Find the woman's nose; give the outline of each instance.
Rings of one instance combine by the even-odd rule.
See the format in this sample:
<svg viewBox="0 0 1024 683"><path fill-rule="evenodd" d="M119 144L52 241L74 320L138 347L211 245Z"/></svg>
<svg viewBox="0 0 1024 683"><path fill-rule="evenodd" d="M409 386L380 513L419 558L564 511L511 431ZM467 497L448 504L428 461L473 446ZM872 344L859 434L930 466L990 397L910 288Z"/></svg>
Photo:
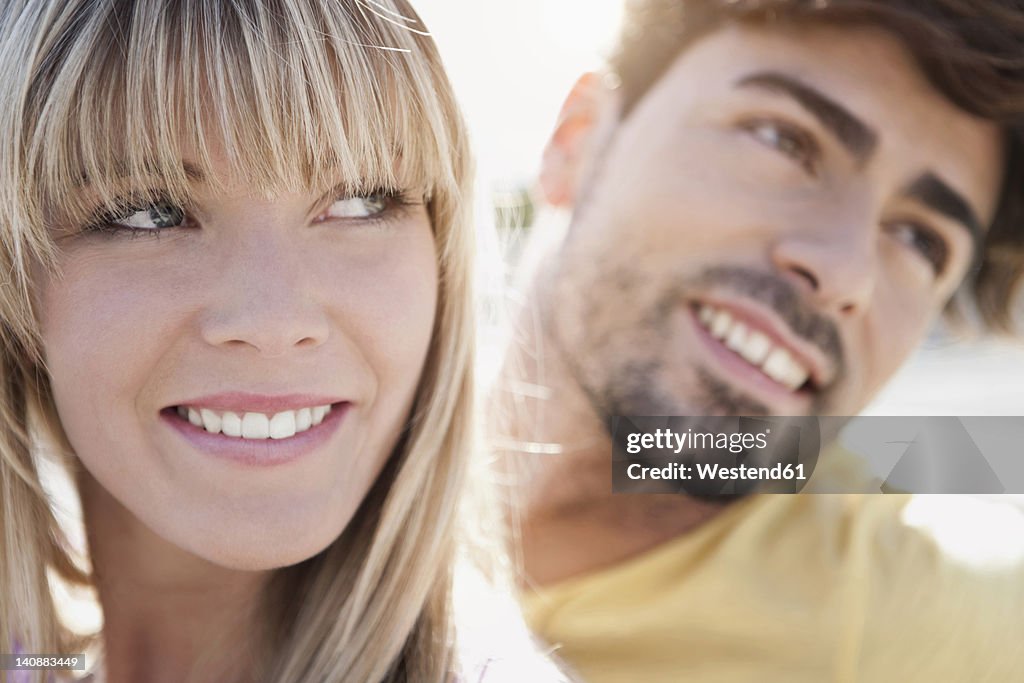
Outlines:
<svg viewBox="0 0 1024 683"><path fill-rule="evenodd" d="M265 357L282 356L294 350L320 346L329 336L328 315L318 295L316 273L302 240L299 225L289 229L265 223L250 230L240 231L228 247L231 251L218 260L222 272L215 273L211 281L215 284L205 302L200 322L202 336L209 345L220 347L251 347Z"/></svg>

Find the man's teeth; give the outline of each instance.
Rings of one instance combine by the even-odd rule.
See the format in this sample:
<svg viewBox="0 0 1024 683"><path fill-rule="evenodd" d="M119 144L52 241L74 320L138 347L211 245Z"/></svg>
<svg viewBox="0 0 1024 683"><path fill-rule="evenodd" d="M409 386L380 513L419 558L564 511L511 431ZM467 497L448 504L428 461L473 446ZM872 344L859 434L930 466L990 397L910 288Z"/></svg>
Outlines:
<svg viewBox="0 0 1024 683"><path fill-rule="evenodd" d="M248 412L241 414L229 411L221 412L208 409L178 406L177 411L178 415L195 426L204 428L207 432L246 439L284 439L305 431L321 423L332 408L331 404L296 410L283 411L269 416L262 413Z"/></svg>
<svg viewBox="0 0 1024 683"><path fill-rule="evenodd" d="M751 329L741 321L735 320L729 312L703 304L698 311L698 318L702 325L717 339L723 342L726 347L733 351L774 380L793 391L805 383L810 375L810 370L797 361L786 349L772 343L766 335L759 331Z"/></svg>

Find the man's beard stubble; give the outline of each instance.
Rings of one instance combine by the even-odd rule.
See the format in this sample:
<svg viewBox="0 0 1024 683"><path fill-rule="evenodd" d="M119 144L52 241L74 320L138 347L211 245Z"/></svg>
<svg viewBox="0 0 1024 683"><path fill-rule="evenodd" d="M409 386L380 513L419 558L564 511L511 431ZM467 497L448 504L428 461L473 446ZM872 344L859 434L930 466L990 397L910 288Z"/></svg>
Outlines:
<svg viewBox="0 0 1024 683"><path fill-rule="evenodd" d="M818 347L837 367L836 379L843 374L843 355L839 332L832 321L810 309L790 282L777 276L748 268L719 266L705 269L695 277L680 276L676 282L668 286L633 329L655 344L630 344L630 352L648 348L647 355L623 357L621 352L608 353L615 349L614 330L609 335L594 322L600 317L607 318L607 308L614 303L600 296L600 288L575 288L585 299L581 308L584 344L570 352L561 338L553 316L557 314L554 296L541 299L541 321L545 334L607 430L611 430L611 418L617 416L773 416L770 406L748 396L702 366L691 366L692 384L685 405L662 385L667 374L661 345L673 342L669 322L671 312L692 299L692 294L708 287L717 287L759 302L774 311L799 336ZM631 302L630 292L644 276L634 272L625 273L620 267L617 273L608 273L607 281L614 282L622 288L615 293L618 301ZM810 414L822 414L828 402L828 393L823 391L815 394ZM557 279L561 270L556 267L552 277Z"/></svg>

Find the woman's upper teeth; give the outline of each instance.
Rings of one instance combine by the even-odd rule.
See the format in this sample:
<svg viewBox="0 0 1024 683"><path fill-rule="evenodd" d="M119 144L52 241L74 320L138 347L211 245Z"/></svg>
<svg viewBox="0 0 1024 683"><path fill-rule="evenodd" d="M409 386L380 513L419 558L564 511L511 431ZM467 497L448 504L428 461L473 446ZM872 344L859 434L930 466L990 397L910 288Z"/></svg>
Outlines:
<svg viewBox="0 0 1024 683"><path fill-rule="evenodd" d="M222 433L228 436L250 439L281 439L293 436L321 423L326 415L332 410L330 404L295 410L288 410L269 415L257 412L238 413L230 411L217 411L205 408L178 406L177 411L181 417L211 433Z"/></svg>
<svg viewBox="0 0 1024 683"><path fill-rule="evenodd" d="M729 348L772 379L792 390L797 389L805 383L810 375L810 369L803 365L786 349L773 343L767 335L736 319L727 311L705 304L700 307L698 317L701 323L715 338L720 340Z"/></svg>

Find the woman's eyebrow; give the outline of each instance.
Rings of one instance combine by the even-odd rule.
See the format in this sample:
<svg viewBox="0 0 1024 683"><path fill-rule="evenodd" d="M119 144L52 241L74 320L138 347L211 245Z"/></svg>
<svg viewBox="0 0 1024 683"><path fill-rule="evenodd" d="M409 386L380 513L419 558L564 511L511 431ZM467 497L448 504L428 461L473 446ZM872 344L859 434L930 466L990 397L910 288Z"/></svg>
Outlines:
<svg viewBox="0 0 1024 683"><path fill-rule="evenodd" d="M189 180L197 184L202 184L206 182L206 175L198 166L193 163L184 160L181 165L182 171ZM121 180L128 179L133 175L129 170L126 164L119 164L116 170L111 177ZM77 185L80 187L86 187L93 184L87 173L83 172L80 176ZM155 171L156 165L145 165L146 173L155 176L160 175Z"/></svg>
<svg viewBox="0 0 1024 683"><path fill-rule="evenodd" d="M194 164L186 161L182 163L182 168L186 176L191 180L197 183L205 183L206 177L202 170Z"/></svg>

